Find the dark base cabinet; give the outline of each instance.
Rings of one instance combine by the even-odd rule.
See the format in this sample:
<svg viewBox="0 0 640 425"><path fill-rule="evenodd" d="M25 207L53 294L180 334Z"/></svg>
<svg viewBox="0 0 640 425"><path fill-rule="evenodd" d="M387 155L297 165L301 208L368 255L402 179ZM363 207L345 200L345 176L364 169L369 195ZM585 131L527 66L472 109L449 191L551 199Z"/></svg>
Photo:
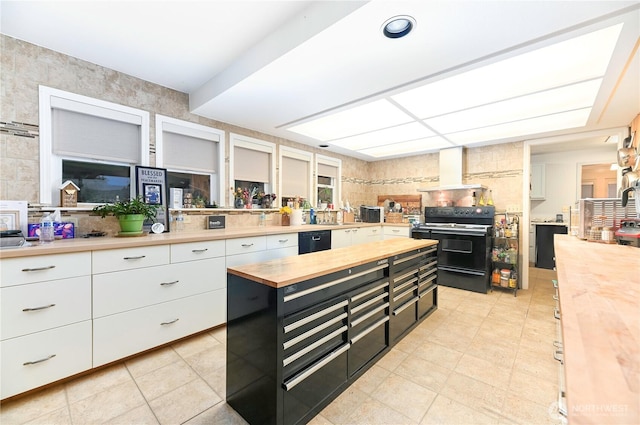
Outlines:
<svg viewBox="0 0 640 425"><path fill-rule="evenodd" d="M396 342L437 308L437 265L434 246L390 258L362 265L280 288L275 288L229 273L227 293L227 403L251 424L267 424L290 425L307 423L388 351Z"/></svg>

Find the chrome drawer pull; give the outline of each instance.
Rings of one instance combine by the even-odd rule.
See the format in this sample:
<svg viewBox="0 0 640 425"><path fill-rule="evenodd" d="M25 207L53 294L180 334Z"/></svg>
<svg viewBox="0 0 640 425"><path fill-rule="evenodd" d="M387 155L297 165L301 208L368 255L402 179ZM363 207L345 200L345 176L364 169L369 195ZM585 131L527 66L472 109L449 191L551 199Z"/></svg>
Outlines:
<svg viewBox="0 0 640 425"><path fill-rule="evenodd" d="M402 312L402 311L416 303L418 300L419 302L419 297L415 297L397 309L393 312L393 315L396 316Z"/></svg>
<svg viewBox="0 0 640 425"><path fill-rule="evenodd" d="M385 292L359 305L352 308L351 311L352 314L356 313L359 311L367 308L374 304L375 304L387 297L389 294Z"/></svg>
<svg viewBox="0 0 640 425"><path fill-rule="evenodd" d="M562 364L563 364L563 351L561 350L556 350L554 353L554 359L558 361Z"/></svg>
<svg viewBox="0 0 640 425"><path fill-rule="evenodd" d="M283 329L285 334L292 331L321 317L346 306L347 306L348 302L346 300L326 308L290 324L283 327Z"/></svg>
<svg viewBox="0 0 640 425"><path fill-rule="evenodd" d="M556 340L556 341L553 342L553 344L556 348L560 348L560 349L562 348L562 344L561 342Z"/></svg>
<svg viewBox="0 0 640 425"><path fill-rule="evenodd" d="M283 367L288 365L299 358L307 354L327 342L345 332L349 329L346 325L342 327L309 345L299 351L296 352L291 355L283 360Z"/></svg>
<svg viewBox="0 0 640 425"><path fill-rule="evenodd" d="M394 283L402 280L409 276L416 274L418 271L418 269L414 269L400 276L396 277L393 278Z"/></svg>
<svg viewBox="0 0 640 425"><path fill-rule="evenodd" d="M57 304L51 304L49 305L32 308L25 308L21 311L25 312L42 310L50 308L55 306Z"/></svg>
<svg viewBox="0 0 640 425"><path fill-rule="evenodd" d="M142 256L125 257L122 258L125 260L130 260L141 259L146 258L146 255L140 255Z"/></svg>
<svg viewBox="0 0 640 425"><path fill-rule="evenodd" d="M558 301L558 296L557 295L553 295L552 298L554 300Z"/></svg>
<svg viewBox="0 0 640 425"><path fill-rule="evenodd" d="M415 284L417 281L418 283L418 278L414 278L410 280L409 280L398 286L393 288L393 293L395 294L401 291L402 291L409 286Z"/></svg>
<svg viewBox="0 0 640 425"><path fill-rule="evenodd" d="M314 241L318 241L322 239L321 238L320 236L312 236L312 238L310 238Z"/></svg>
<svg viewBox="0 0 640 425"><path fill-rule="evenodd" d="M424 280L421 280L418 286L420 287L436 279L437 277L437 275L432 275L432 276ZM421 274L420 279L423 279L423 277Z"/></svg>
<svg viewBox="0 0 640 425"><path fill-rule="evenodd" d="M278 241L278 242L283 243L289 242L288 241L288 239L281 239L279 240Z"/></svg>
<svg viewBox="0 0 640 425"><path fill-rule="evenodd" d="M387 308L389 305L388 301L385 304L381 305L375 309L370 311L364 315L356 319L351 322L351 327L354 327L358 325L364 321Z"/></svg>
<svg viewBox="0 0 640 425"><path fill-rule="evenodd" d="M389 321L389 317L388 316L381 319L367 328L362 332L351 339L349 343L354 344L361 339L370 333L374 330L379 326Z"/></svg>
<svg viewBox="0 0 640 425"><path fill-rule="evenodd" d="M413 287L409 289L398 295L393 298L394 303L395 302L408 294L416 290L415 289L417 288Z"/></svg>
<svg viewBox="0 0 640 425"><path fill-rule="evenodd" d="M437 285L434 285L430 287L425 291L419 294L419 297L420 299L432 292L436 289Z"/></svg>
<svg viewBox="0 0 640 425"><path fill-rule="evenodd" d="M250 247L254 245L253 243L249 244L243 244L240 246L245 247Z"/></svg>
<svg viewBox="0 0 640 425"><path fill-rule="evenodd" d="M347 314L346 312L322 324L287 341L283 342L283 349L286 350L305 340L318 333L332 326L337 323L341 322L347 318Z"/></svg>
<svg viewBox="0 0 640 425"><path fill-rule="evenodd" d="M38 360L32 361L30 361L23 363L23 366L32 365L47 361L57 356L55 355L57 354L53 354L49 356Z"/></svg>
<svg viewBox="0 0 640 425"><path fill-rule="evenodd" d="M554 308L554 315L555 319L561 320L560 319L560 311L556 308Z"/></svg>
<svg viewBox="0 0 640 425"><path fill-rule="evenodd" d="M168 282L164 282L159 285L163 286L166 286L173 285L180 282L178 281L180 280L174 280L176 281Z"/></svg>
<svg viewBox="0 0 640 425"><path fill-rule="evenodd" d="M24 272L29 272L46 270L55 268L57 266L53 265L49 265L51 266L47 266L35 268L27 268L21 270Z"/></svg>
<svg viewBox="0 0 640 425"><path fill-rule="evenodd" d="M206 248L202 249L194 249L193 248L192 253L202 253L208 251L208 249Z"/></svg>
<svg viewBox="0 0 640 425"><path fill-rule="evenodd" d="M385 283L370 289L364 292L351 297L349 301L354 302L373 293L377 292L377 291L386 287L389 285L389 282L385 282Z"/></svg>
<svg viewBox="0 0 640 425"><path fill-rule="evenodd" d="M350 348L350 344L346 344L330 354L315 364L311 367L283 384L285 390L289 391L330 362L346 351Z"/></svg>
<svg viewBox="0 0 640 425"><path fill-rule="evenodd" d="M311 288L299 291L289 295L285 295L283 299L285 303L303 296L311 294L315 292L320 291L352 279L363 276L370 273L387 268L388 267L387 263L379 266L368 269L361 272L338 279L322 284L315 286Z"/></svg>
<svg viewBox="0 0 640 425"><path fill-rule="evenodd" d="M419 257L425 255L425 253L421 252L407 257L405 257L394 262L394 264L398 264L414 259Z"/></svg>
<svg viewBox="0 0 640 425"><path fill-rule="evenodd" d="M163 322L159 324L161 325L169 325L175 323L180 319L178 318L177 318L173 320L168 322Z"/></svg>

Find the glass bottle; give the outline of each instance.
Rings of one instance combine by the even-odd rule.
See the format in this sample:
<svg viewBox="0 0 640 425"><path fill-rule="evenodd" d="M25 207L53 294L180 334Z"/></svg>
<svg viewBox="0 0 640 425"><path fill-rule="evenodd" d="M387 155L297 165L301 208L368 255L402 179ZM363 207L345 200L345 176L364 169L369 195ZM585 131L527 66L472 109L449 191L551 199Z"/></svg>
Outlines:
<svg viewBox="0 0 640 425"><path fill-rule="evenodd" d="M492 198L492 190L489 190L489 193L487 201L487 205L489 206L493 206L494 204L494 202Z"/></svg>
<svg viewBox="0 0 640 425"><path fill-rule="evenodd" d="M480 197L478 205L481 206L485 206L485 204L484 193L482 192Z"/></svg>
<svg viewBox="0 0 640 425"><path fill-rule="evenodd" d="M471 203L471 207L476 206L477 203L476 192L473 192L472 194Z"/></svg>

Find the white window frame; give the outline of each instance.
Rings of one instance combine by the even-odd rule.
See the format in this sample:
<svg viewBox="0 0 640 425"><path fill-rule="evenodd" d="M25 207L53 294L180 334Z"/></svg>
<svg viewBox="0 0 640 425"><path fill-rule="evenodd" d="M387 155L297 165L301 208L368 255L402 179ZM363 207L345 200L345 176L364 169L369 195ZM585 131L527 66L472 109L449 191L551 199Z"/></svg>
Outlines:
<svg viewBox="0 0 640 425"><path fill-rule="evenodd" d="M338 176L337 176L333 192L333 198L334 208L338 208L341 199L342 169L342 163L341 159L331 157L319 154L315 154L314 181L314 200L312 204L316 207L320 207L317 205L318 199L317 200L318 189L318 164L322 164L335 167L338 169Z"/></svg>
<svg viewBox="0 0 640 425"><path fill-rule="evenodd" d="M172 132L187 136L190 136L212 141L213 143L217 143L218 155L217 168L216 172L212 174L194 171L179 169L168 169L168 171L174 172L198 174L206 174L210 175L210 184L211 202L215 201L218 205L222 204L225 198L224 194L225 180L224 170L225 146L225 131L191 122L177 119L170 117L156 114L155 124L156 128L155 132L156 136L156 167L163 168L164 161L163 150L164 143L163 134L164 132L163 127L165 123L172 125ZM214 183L214 174L217 175L217 184Z"/></svg>
<svg viewBox="0 0 640 425"><path fill-rule="evenodd" d="M288 157L307 162L309 163L309 171L308 175L304 177L308 182L309 192L307 200L311 206L313 203L312 197L315 197L315 193L311 192L314 190L313 177L314 162L313 161L313 153L285 146L280 146L279 153L279 179L277 195L282 199L283 193L283 178L282 180L283 157Z"/></svg>
<svg viewBox="0 0 640 425"><path fill-rule="evenodd" d="M149 124L150 120L149 113L145 111L69 92L40 85L39 90L39 112L40 150L40 204L59 206L59 190L62 183L62 159L74 160L84 162L108 163L118 165L131 165L131 190L130 197L135 195L135 184L134 165L149 166ZM140 125L140 152L141 164L121 164L93 159L88 157L59 156L53 153L52 148L53 143L52 106L52 96L67 100L68 110L123 122L132 122L123 115L129 117L134 116L136 125ZM99 107L101 112L96 112Z"/></svg>
<svg viewBox="0 0 640 425"><path fill-rule="evenodd" d="M233 133L230 133L229 148L229 181L230 187L233 187L235 183L234 160L234 152L236 146L242 148L264 152L271 154L270 174L269 189L265 187L265 191L273 192L272 190L275 186L274 181L276 173L276 145L273 143L258 139ZM233 207L234 203L234 196L229 189L227 198L230 206Z"/></svg>

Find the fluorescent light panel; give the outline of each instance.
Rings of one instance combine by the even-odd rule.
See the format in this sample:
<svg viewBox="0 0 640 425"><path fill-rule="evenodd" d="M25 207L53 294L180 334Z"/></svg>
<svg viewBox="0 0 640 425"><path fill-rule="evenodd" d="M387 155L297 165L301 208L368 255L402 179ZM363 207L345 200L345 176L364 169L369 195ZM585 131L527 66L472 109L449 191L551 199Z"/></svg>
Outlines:
<svg viewBox="0 0 640 425"><path fill-rule="evenodd" d="M392 144L358 150L358 152L378 158L387 156L423 153L451 147L454 146L440 136L438 136L428 138Z"/></svg>
<svg viewBox="0 0 640 425"><path fill-rule="evenodd" d="M339 147L353 150L357 150L393 143L395 143L429 137L435 134L423 125L417 122L414 122L398 126L341 139L331 141L330 143Z"/></svg>

